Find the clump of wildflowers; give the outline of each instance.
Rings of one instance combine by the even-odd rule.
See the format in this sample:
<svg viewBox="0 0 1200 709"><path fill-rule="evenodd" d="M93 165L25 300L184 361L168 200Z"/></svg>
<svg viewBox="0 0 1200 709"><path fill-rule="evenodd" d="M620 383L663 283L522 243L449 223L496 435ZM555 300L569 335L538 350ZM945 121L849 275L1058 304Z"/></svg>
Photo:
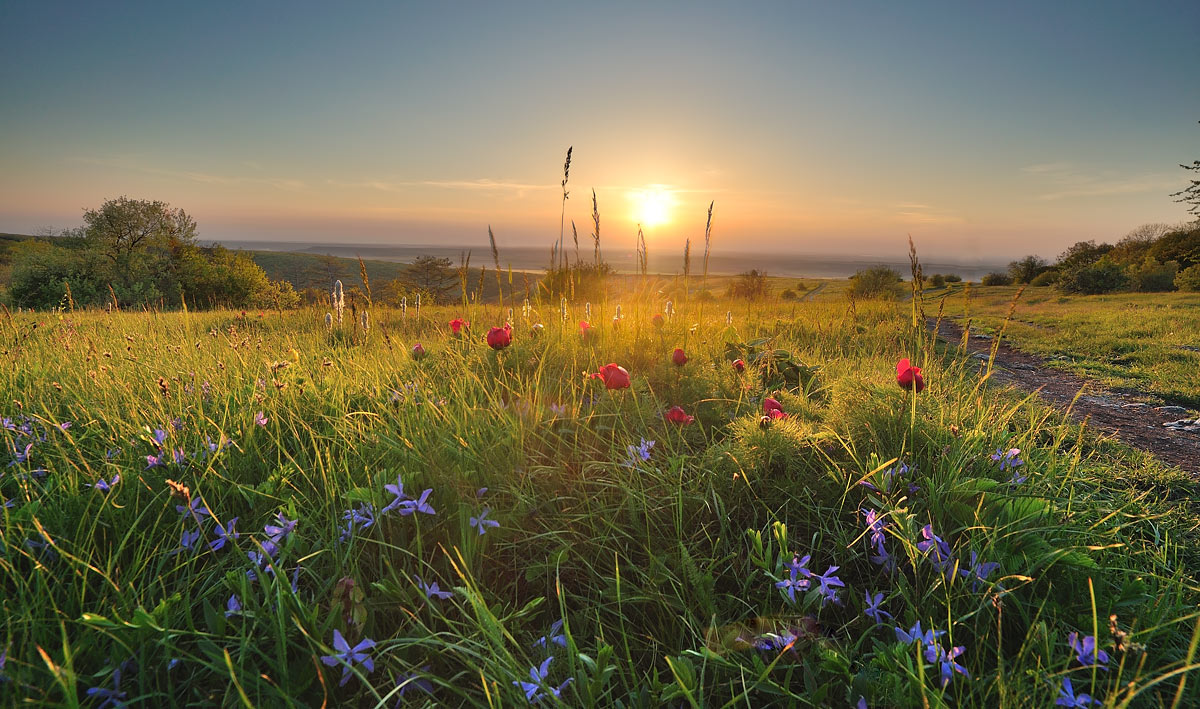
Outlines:
<svg viewBox="0 0 1200 709"><path fill-rule="evenodd" d="M514 686L518 687L523 691L528 702L533 705L546 696L560 697L563 690L572 682L574 678L569 678L556 688L546 687L545 683L553 657L548 657L538 666L530 669L530 682L518 681L513 681Z"/></svg>
<svg viewBox="0 0 1200 709"><path fill-rule="evenodd" d="M648 461L651 457L651 450L654 446L656 442L653 440L648 440L641 438L638 445L631 444L627 446L628 458L623 464L625 467L634 468L641 462Z"/></svg>
<svg viewBox="0 0 1200 709"><path fill-rule="evenodd" d="M335 629L333 641L334 654L320 657L322 663L331 667L341 664L343 665L343 674L338 686L343 686L349 681L351 674L351 668L355 665L359 665L364 668L368 674L374 670L374 662L368 653L375 645L375 641L370 639L364 639L352 648L339 631Z"/></svg>

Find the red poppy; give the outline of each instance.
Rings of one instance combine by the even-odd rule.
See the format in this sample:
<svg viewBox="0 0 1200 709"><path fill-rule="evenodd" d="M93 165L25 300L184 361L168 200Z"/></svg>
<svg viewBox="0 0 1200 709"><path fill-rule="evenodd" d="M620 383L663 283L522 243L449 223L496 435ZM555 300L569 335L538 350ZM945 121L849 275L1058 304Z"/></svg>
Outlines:
<svg viewBox="0 0 1200 709"><path fill-rule="evenodd" d="M902 358L897 365L897 382L902 389L911 390L915 389L918 394L925 388L924 380L919 367L912 366L908 358Z"/></svg>
<svg viewBox="0 0 1200 709"><path fill-rule="evenodd" d="M666 412L665 417L670 422L680 425L686 425L694 422L694 417L686 414L684 410L679 406L673 406Z"/></svg>
<svg viewBox="0 0 1200 709"><path fill-rule="evenodd" d="M652 318L652 323L655 327L660 328L664 325L664 316L661 314L655 314Z"/></svg>
<svg viewBox="0 0 1200 709"><path fill-rule="evenodd" d="M492 327L488 332L486 336L486 341L489 346L496 350L500 350L509 346L512 340L511 333L511 326L507 324L503 327Z"/></svg>
<svg viewBox="0 0 1200 709"><path fill-rule="evenodd" d="M768 397L763 402L763 413L773 419L783 419L789 416L783 409L781 404L776 399Z"/></svg>
<svg viewBox="0 0 1200 709"><path fill-rule="evenodd" d="M745 362L741 359L737 359L732 362L733 369L740 373L745 371Z"/></svg>
<svg viewBox="0 0 1200 709"><path fill-rule="evenodd" d="M411 351L411 355L414 360L420 360L426 357L426 351L424 347L420 343L416 343Z"/></svg>
<svg viewBox="0 0 1200 709"><path fill-rule="evenodd" d="M685 365L688 360L688 358L683 349L677 347L672 354L672 361L676 366L681 367Z"/></svg>
<svg viewBox="0 0 1200 709"><path fill-rule="evenodd" d="M461 318L455 318L448 323L454 335L460 335L462 330L465 328L469 328L469 323Z"/></svg>
<svg viewBox="0 0 1200 709"><path fill-rule="evenodd" d="M581 336L585 339L589 339L592 334L592 326L589 322L585 321L580 321L579 325Z"/></svg>
<svg viewBox="0 0 1200 709"><path fill-rule="evenodd" d="M629 388L631 383L631 379L628 371L614 363L610 363L601 367L600 371L591 375L591 377L600 379L604 382L607 389L612 390Z"/></svg>

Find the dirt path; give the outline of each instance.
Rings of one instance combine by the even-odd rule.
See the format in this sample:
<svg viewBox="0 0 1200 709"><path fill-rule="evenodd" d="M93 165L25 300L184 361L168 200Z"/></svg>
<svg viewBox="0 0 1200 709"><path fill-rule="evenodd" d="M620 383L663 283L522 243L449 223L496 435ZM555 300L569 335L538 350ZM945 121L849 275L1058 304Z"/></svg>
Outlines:
<svg viewBox="0 0 1200 709"><path fill-rule="evenodd" d="M992 380L1028 391L1038 391L1042 399L1064 410L1070 405L1073 417L1100 431L1114 435L1125 443L1149 452L1168 463L1195 474L1200 474L1200 432L1190 432L1166 428L1162 424L1186 418L1195 419L1195 414L1179 407L1155 406L1144 401L1147 397L1111 391L1094 382L1046 365L1044 360L1011 347L1007 341L1002 341L998 351ZM994 341L973 336L967 345L973 356L985 365ZM943 319L938 330L939 336L950 342L961 343L962 331L958 324ZM1084 393L1076 398L1082 388Z"/></svg>

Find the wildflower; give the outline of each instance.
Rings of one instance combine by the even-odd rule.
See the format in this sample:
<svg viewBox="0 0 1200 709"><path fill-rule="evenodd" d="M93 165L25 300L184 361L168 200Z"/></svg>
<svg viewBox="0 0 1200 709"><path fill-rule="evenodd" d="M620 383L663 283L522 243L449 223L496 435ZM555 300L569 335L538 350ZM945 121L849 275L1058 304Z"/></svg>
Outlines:
<svg viewBox="0 0 1200 709"><path fill-rule="evenodd" d="M745 363L741 358L735 359L732 363L732 367L739 373L744 372L746 367Z"/></svg>
<svg viewBox="0 0 1200 709"><path fill-rule="evenodd" d="M435 516L436 512L427 502L428 498L432 492L431 488L423 491L420 497L414 500L407 500L401 503L400 515L405 516L418 512Z"/></svg>
<svg viewBox="0 0 1200 709"><path fill-rule="evenodd" d="M1071 682L1069 678L1063 677L1063 685L1059 695L1055 702L1055 706L1077 707L1087 707L1093 704L1103 704L1100 700L1094 699L1090 695L1083 693L1076 695Z"/></svg>
<svg viewBox="0 0 1200 709"><path fill-rule="evenodd" d="M470 516L469 525L477 529L480 536L484 535L488 527L496 527L500 526L498 521L487 519L490 509L486 506L478 517Z"/></svg>
<svg viewBox="0 0 1200 709"><path fill-rule="evenodd" d="M106 493L112 490L113 487L120 482L120 475L116 474L110 481L106 481L102 477L97 482L87 485L94 489Z"/></svg>
<svg viewBox="0 0 1200 709"><path fill-rule="evenodd" d="M152 469L152 468L165 466L164 457L160 450L160 455L157 456L153 455L147 455L146 458L147 463L146 470Z"/></svg>
<svg viewBox="0 0 1200 709"><path fill-rule="evenodd" d="M254 417L254 423L259 426L265 426L269 419L264 415L262 411L258 411Z"/></svg>
<svg viewBox="0 0 1200 709"><path fill-rule="evenodd" d="M919 394L925 387L924 380L919 367L912 366L908 358L902 358L897 365L897 382L902 389L909 390L914 390Z"/></svg>
<svg viewBox="0 0 1200 709"><path fill-rule="evenodd" d="M235 593L228 598L226 606L225 617L228 618L236 614L240 614L242 610L242 606L238 597Z"/></svg>
<svg viewBox="0 0 1200 709"><path fill-rule="evenodd" d="M648 441L641 437L640 444L636 445L631 444L627 446L627 450L629 457L624 464L627 467L632 468L637 466L639 462L648 461L651 457L651 450L656 442L652 440Z"/></svg>
<svg viewBox="0 0 1200 709"><path fill-rule="evenodd" d="M442 591L437 581L427 584L418 576L414 576L421 591L425 594L427 598L432 599L444 600L453 597L453 591Z"/></svg>
<svg viewBox="0 0 1200 709"><path fill-rule="evenodd" d="M413 347L411 351L412 360L419 361L423 359L428 355L425 349L419 341Z"/></svg>
<svg viewBox="0 0 1200 709"><path fill-rule="evenodd" d="M572 682L574 678L569 678L556 688L547 688L546 692L540 691L546 679L553 657L549 657L538 667L531 668L530 675L531 682L513 681L513 684L524 691L528 702L532 704L536 703L545 696L551 695L556 698L560 697L562 691Z"/></svg>
<svg viewBox="0 0 1200 709"><path fill-rule="evenodd" d="M269 540L277 544L282 543L294 530L299 520L289 520L281 513L277 513L275 517L276 524L269 524L264 527L264 531L269 535Z"/></svg>
<svg viewBox="0 0 1200 709"><path fill-rule="evenodd" d="M354 533L357 526L357 531L362 531L369 528L375 524L375 513L373 505L367 503L363 503L358 506L345 511L343 517L347 524L340 537L341 542L347 541Z"/></svg>
<svg viewBox="0 0 1200 709"><path fill-rule="evenodd" d="M217 551L225 547L228 541L239 539L241 533L235 532L235 526L239 518L235 517L230 520L225 526L218 522L215 527L218 537L209 543L210 550Z"/></svg>
<svg viewBox="0 0 1200 709"><path fill-rule="evenodd" d="M767 651L783 651L789 649L801 637L798 630L789 629L780 634L772 633L766 633L760 636L753 641L753 646L757 649Z"/></svg>
<svg viewBox="0 0 1200 709"><path fill-rule="evenodd" d="M86 696L96 698L103 700L94 709L105 709L109 707L122 708L126 706L125 701L127 697L127 693L120 690L121 672L121 668L117 667L112 674L112 688L96 687L91 687L86 690Z"/></svg>
<svg viewBox="0 0 1200 709"><path fill-rule="evenodd" d="M555 403L551 403L548 408L556 417L561 418L567 417L568 409L566 405Z"/></svg>
<svg viewBox="0 0 1200 709"><path fill-rule="evenodd" d="M1008 484L1015 486L1022 484L1028 480L1028 475L1023 475L1016 471L1014 471L1010 477Z"/></svg>
<svg viewBox="0 0 1200 709"><path fill-rule="evenodd" d="M788 414L784 412L781 404L776 399L768 397L763 402L763 409L764 415L769 416L772 420L788 418Z"/></svg>
<svg viewBox="0 0 1200 709"><path fill-rule="evenodd" d="M884 623L883 616L891 618L891 614L881 609L879 606L883 598L883 593L881 592L872 596L869 591L865 591L865 596L866 606L865 604L864 615L874 620L878 624Z"/></svg>
<svg viewBox="0 0 1200 709"><path fill-rule="evenodd" d="M998 448L995 453L988 457L993 461L999 463L999 468L1001 472L1024 465L1024 461L1019 458L1020 452L1020 448L1012 448L1006 451Z"/></svg>
<svg viewBox="0 0 1200 709"><path fill-rule="evenodd" d="M179 448L174 451L173 456L173 462L178 465L182 465L186 463L187 458L183 448Z"/></svg>
<svg viewBox="0 0 1200 709"><path fill-rule="evenodd" d="M30 456L34 443L30 443L25 446L23 451L19 450L14 447L13 452L13 459L9 464L10 467L14 465L21 464L27 462Z"/></svg>
<svg viewBox="0 0 1200 709"><path fill-rule="evenodd" d="M428 680L423 678L415 672L411 673L403 673L395 677L395 684L398 689L398 696L402 698L409 690L414 688L431 695L433 694L433 684ZM428 673L432 667L428 665L419 668L419 672ZM400 706L399 701L396 706Z"/></svg>
<svg viewBox="0 0 1200 709"><path fill-rule="evenodd" d="M828 566L825 573L818 575L813 573L812 578L816 580L818 584L817 590L823 597L822 603L827 600L838 603L836 587L843 587L846 585L836 576L832 574L840 568L839 566Z"/></svg>
<svg viewBox="0 0 1200 709"><path fill-rule="evenodd" d="M72 422L68 421L67 422L63 422L57 425L59 429L65 432L72 426Z"/></svg>
<svg viewBox="0 0 1200 709"><path fill-rule="evenodd" d="M565 635L561 633L564 622L560 619L553 622L548 633L537 640L532 647L537 648L547 648L549 644L555 644L565 648L568 644Z"/></svg>
<svg viewBox="0 0 1200 709"><path fill-rule="evenodd" d="M530 328L530 335L535 338L540 337L543 333L544 329L544 325L540 323L534 323Z"/></svg>
<svg viewBox="0 0 1200 709"><path fill-rule="evenodd" d="M163 444L168 436L168 432L162 429L154 429L153 436L156 445L161 448Z"/></svg>
<svg viewBox="0 0 1200 709"><path fill-rule="evenodd" d="M207 508L202 505L199 497L191 498L187 506L177 504L176 509L179 514L186 516L190 515L197 518L209 515L211 514Z"/></svg>
<svg viewBox="0 0 1200 709"><path fill-rule="evenodd" d="M682 348L676 348L672 355L672 361L675 366L680 367L684 366L687 363L688 357Z"/></svg>
<svg viewBox="0 0 1200 709"><path fill-rule="evenodd" d="M469 330L469 323L461 318L456 318L448 322L452 332L455 336L461 336L464 328Z"/></svg>
<svg viewBox="0 0 1200 709"><path fill-rule="evenodd" d="M1097 649L1095 636L1087 636L1080 640L1077 632L1071 632L1068 637L1068 643L1070 647L1076 654L1076 658L1080 664L1086 667L1099 666L1103 669L1107 669L1105 665L1109 663L1109 656L1105 651Z"/></svg>
<svg viewBox="0 0 1200 709"><path fill-rule="evenodd" d="M905 644L920 643L927 646L935 643L936 639L945 634L945 631L937 631L932 629L922 632L921 624L918 620L911 629L907 631L899 627L895 627L897 641Z"/></svg>
<svg viewBox="0 0 1200 709"><path fill-rule="evenodd" d="M364 639L352 648L336 628L334 632L333 646L336 652L331 655L321 656L321 661L327 666L332 667L343 663L343 674L338 686L344 686L350 679L352 666L358 664L365 668L368 674L374 670L374 661L366 652L375 647L375 641L368 639Z"/></svg>
<svg viewBox="0 0 1200 709"><path fill-rule="evenodd" d="M664 324L664 316L661 314L655 314L651 319L653 326L657 328L662 328Z"/></svg>
<svg viewBox="0 0 1200 709"><path fill-rule="evenodd" d="M511 335L512 329L507 323L504 327L492 327L488 332L486 336L486 341L489 347L495 350L500 350L508 347L511 343L512 339Z"/></svg>
<svg viewBox="0 0 1200 709"><path fill-rule="evenodd" d="M972 583L972 589L974 591L980 581L986 581L987 577L1001 565L997 562L980 562L976 551L970 550L970 560L968 568L960 569L959 574L965 578L971 579Z"/></svg>
<svg viewBox="0 0 1200 709"><path fill-rule="evenodd" d="M615 363L610 363L605 365L596 373L591 375L591 377L600 379L604 382L606 389L613 390L629 388L631 383L629 372Z"/></svg>
<svg viewBox="0 0 1200 709"><path fill-rule="evenodd" d="M785 589L790 602L795 603L795 590L806 590L811 584L810 578L814 575L805 567L811 558L808 554L802 558L794 556L792 562L785 564L789 571L789 577L775 584L777 588Z"/></svg>
<svg viewBox="0 0 1200 709"><path fill-rule="evenodd" d="M955 658L963 654L965 647L961 646L952 647L949 651L944 650L938 643L934 642L927 645L925 652L926 661L940 665L941 686L945 688L951 680L955 671L969 678L970 676L965 667L955 661Z"/></svg>
<svg viewBox="0 0 1200 709"><path fill-rule="evenodd" d="M106 450L105 459L110 461L117 457L121 452L122 448L115 448Z"/></svg>
<svg viewBox="0 0 1200 709"><path fill-rule="evenodd" d="M682 407L678 406L673 406L666 412L665 416L666 420L679 425L687 425L694 422L694 417L686 414Z"/></svg>
<svg viewBox="0 0 1200 709"><path fill-rule="evenodd" d="M586 321L580 321L579 326L582 339L589 340L592 336L592 326L589 322L585 320Z"/></svg>
<svg viewBox="0 0 1200 709"><path fill-rule="evenodd" d="M933 533L932 526L928 524L922 528L922 534L926 540L917 544L918 550L929 555L935 568L947 574L948 580L953 572L953 562L950 547L942 538Z"/></svg>

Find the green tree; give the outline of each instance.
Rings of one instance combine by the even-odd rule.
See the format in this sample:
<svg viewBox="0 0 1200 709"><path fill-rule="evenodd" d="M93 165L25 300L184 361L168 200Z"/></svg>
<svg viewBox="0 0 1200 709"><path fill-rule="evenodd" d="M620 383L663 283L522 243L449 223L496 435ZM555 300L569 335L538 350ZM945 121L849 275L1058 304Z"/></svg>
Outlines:
<svg viewBox="0 0 1200 709"><path fill-rule="evenodd" d="M768 293L767 274L756 269L752 269L738 275L735 279L730 282L727 289L728 297L742 298L753 301L764 298Z"/></svg>
<svg viewBox="0 0 1200 709"><path fill-rule="evenodd" d="M881 265L857 271L851 278L850 294L857 298L894 298L897 294L897 287L903 280L900 274L895 270L889 267Z"/></svg>
<svg viewBox="0 0 1200 709"><path fill-rule="evenodd" d="M1189 205L1188 212L1193 215L1200 217L1200 179L1189 179L1189 186L1175 193L1173 193L1169 196L1180 198L1174 201ZM1195 160L1191 165L1183 164L1179 164L1183 169L1195 173L1200 177L1200 160Z"/></svg>
<svg viewBox="0 0 1200 709"><path fill-rule="evenodd" d="M1056 266L1062 271L1066 271L1093 264L1100 260L1103 256L1114 248L1108 244L1097 245L1094 240L1076 242L1059 256Z"/></svg>
<svg viewBox="0 0 1200 709"><path fill-rule="evenodd" d="M459 277L450 260L446 258L423 255L414 260L401 275L399 279L406 289L425 294L427 298L435 302L443 302L459 281Z"/></svg>
<svg viewBox="0 0 1200 709"><path fill-rule="evenodd" d="M1016 283L1029 283L1038 275L1048 267L1047 262L1042 258L1036 255L1027 255L1021 259L1010 263L1007 268L1007 272L1012 281Z"/></svg>

